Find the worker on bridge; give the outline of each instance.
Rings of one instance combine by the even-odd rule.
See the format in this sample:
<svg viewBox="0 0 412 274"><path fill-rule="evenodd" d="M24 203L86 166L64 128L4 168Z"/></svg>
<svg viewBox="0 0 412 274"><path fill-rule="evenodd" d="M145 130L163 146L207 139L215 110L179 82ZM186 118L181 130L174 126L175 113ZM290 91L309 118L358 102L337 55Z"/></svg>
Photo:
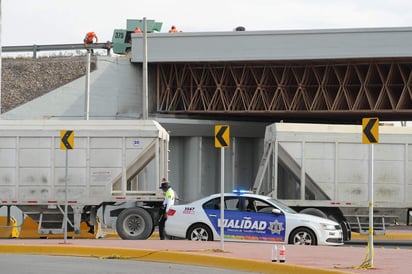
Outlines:
<svg viewBox="0 0 412 274"><path fill-rule="evenodd" d="M141 34L143 33L141 29L139 28L141 27L136 26L136 28L135 28L133 33L136 34ZM131 36L129 32L126 37L127 37L128 43L130 43L131 45L132 41Z"/></svg>
<svg viewBox="0 0 412 274"><path fill-rule="evenodd" d="M93 56L94 52L93 49L88 50L88 45L90 45L94 43L94 39L96 44L97 42L98 44L98 38L95 32L87 32L86 35L84 39L84 45L88 52L90 51L92 54Z"/></svg>
<svg viewBox="0 0 412 274"><path fill-rule="evenodd" d="M183 31L178 31L175 25L172 25L170 31L169 29L169 33L172 33L181 32Z"/></svg>

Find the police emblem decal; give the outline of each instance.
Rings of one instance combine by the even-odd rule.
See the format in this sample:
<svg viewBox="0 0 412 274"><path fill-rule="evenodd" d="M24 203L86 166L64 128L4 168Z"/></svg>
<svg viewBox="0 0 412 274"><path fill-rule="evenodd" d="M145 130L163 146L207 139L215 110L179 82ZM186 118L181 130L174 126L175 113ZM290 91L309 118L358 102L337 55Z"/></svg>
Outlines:
<svg viewBox="0 0 412 274"><path fill-rule="evenodd" d="M275 222L270 222L269 229L270 230L272 234L282 234L280 233L284 230L283 223L278 221L278 220L273 221Z"/></svg>

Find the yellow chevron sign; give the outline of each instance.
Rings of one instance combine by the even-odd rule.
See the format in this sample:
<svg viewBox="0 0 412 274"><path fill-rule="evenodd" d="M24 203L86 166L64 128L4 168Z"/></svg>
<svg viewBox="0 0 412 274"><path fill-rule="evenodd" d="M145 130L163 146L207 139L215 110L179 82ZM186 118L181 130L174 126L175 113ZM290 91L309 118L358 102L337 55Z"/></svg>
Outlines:
<svg viewBox="0 0 412 274"><path fill-rule="evenodd" d="M230 145L230 127L227 125L215 125L215 147L218 148L229 147Z"/></svg>
<svg viewBox="0 0 412 274"><path fill-rule="evenodd" d="M60 135L60 149L65 150L69 150L74 149L74 131L70 130L61 130Z"/></svg>
<svg viewBox="0 0 412 274"><path fill-rule="evenodd" d="M377 118L363 118L362 121L362 143L367 144L371 144L378 143L379 141L379 119Z"/></svg>

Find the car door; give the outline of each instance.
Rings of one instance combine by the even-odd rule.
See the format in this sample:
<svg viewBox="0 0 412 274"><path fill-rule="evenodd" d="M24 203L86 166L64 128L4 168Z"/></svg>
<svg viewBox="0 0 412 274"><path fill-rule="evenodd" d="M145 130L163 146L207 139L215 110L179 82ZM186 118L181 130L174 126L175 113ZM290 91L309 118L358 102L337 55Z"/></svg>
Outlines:
<svg viewBox="0 0 412 274"><path fill-rule="evenodd" d="M204 211L213 227L213 228L218 235L220 235L220 219L221 213L220 208L220 196L205 203L203 206ZM233 196L228 196L230 197L224 196L224 219L225 217L224 224L225 222L224 234L225 238L231 237L233 231L227 228L226 226L228 218L232 219L234 218L238 220L239 216L235 216L237 211L238 215L240 213L238 207L239 201L239 197Z"/></svg>
<svg viewBox="0 0 412 274"><path fill-rule="evenodd" d="M286 228L285 216L278 209L277 213L272 212L276 207L262 200L256 198L241 196L229 196L225 198L224 225L224 230L225 238L237 240L261 240L281 242L285 242L285 226ZM218 234L220 233L220 210L216 209L205 209L211 223ZM216 200L214 204L220 204L220 200Z"/></svg>

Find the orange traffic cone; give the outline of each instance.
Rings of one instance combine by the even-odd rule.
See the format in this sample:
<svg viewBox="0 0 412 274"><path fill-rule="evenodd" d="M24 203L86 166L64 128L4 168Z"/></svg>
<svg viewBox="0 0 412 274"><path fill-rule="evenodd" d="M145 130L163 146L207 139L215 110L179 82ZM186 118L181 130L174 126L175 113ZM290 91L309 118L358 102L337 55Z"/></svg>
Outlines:
<svg viewBox="0 0 412 274"><path fill-rule="evenodd" d="M18 228L17 221L13 216L12 218L11 216L10 221L12 227L11 234L11 238L16 239L14 238L19 238L19 232Z"/></svg>
<svg viewBox="0 0 412 274"><path fill-rule="evenodd" d="M279 254L278 258L280 263L284 263L286 260L286 250L285 245L282 245L279 250Z"/></svg>

